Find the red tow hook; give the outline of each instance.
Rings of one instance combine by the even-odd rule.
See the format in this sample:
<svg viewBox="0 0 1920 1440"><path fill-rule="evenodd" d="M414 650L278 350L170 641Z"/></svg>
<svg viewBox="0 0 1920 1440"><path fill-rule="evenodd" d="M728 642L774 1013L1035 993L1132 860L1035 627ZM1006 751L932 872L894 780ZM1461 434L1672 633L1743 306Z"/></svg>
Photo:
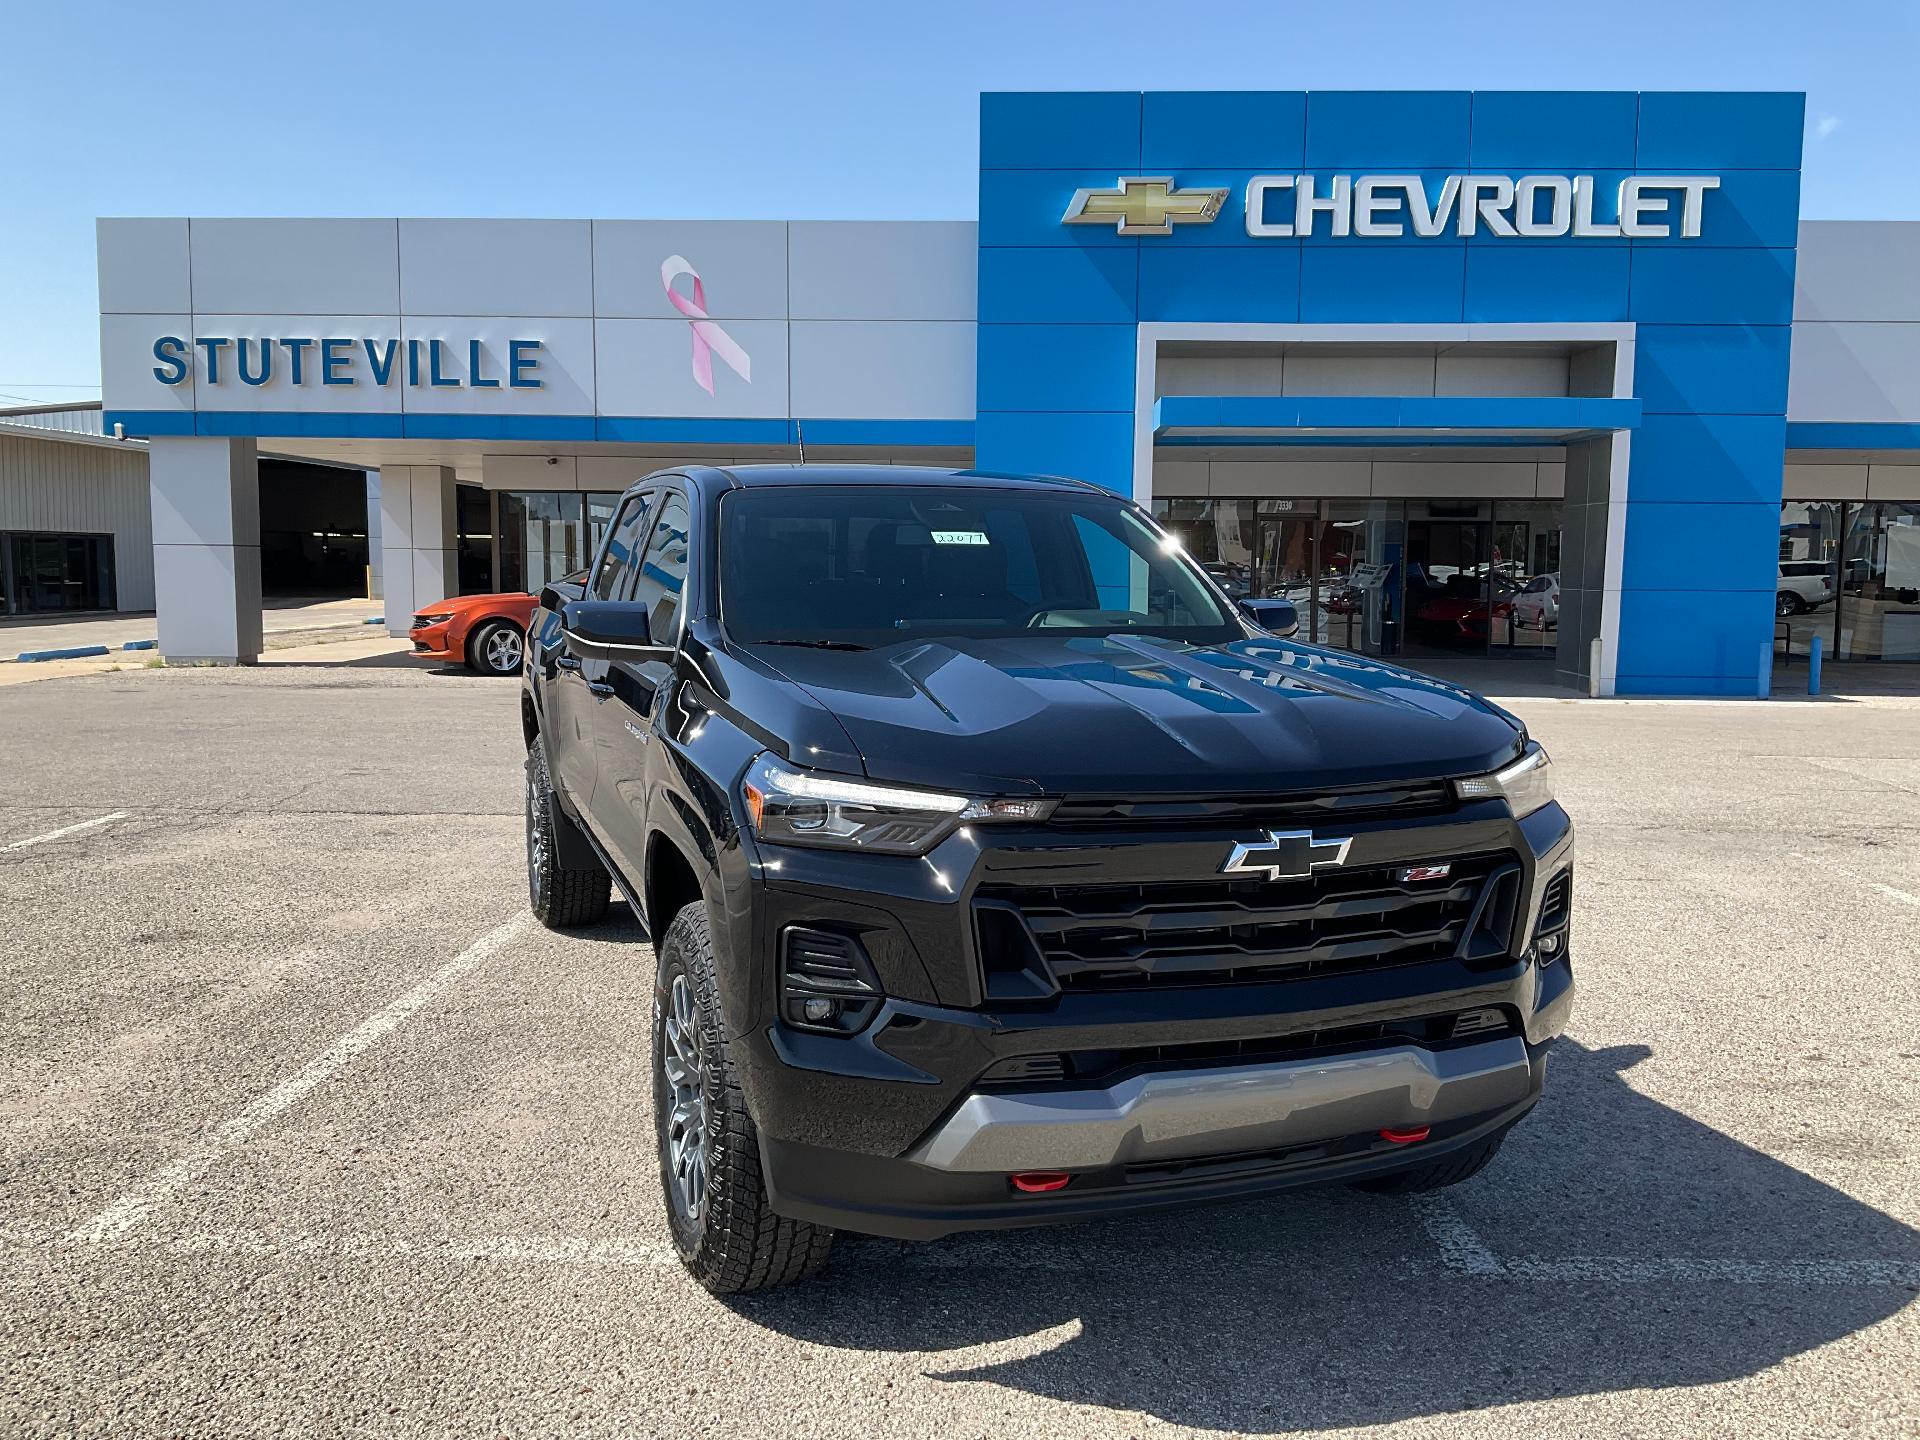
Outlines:
<svg viewBox="0 0 1920 1440"><path fill-rule="evenodd" d="M1009 1181L1015 1190L1025 1193L1045 1193L1061 1190L1069 1184L1072 1178L1067 1172L1051 1171L1035 1171L1010 1174Z"/></svg>
<svg viewBox="0 0 1920 1440"><path fill-rule="evenodd" d="M1423 1141L1430 1136L1430 1127L1425 1126L1404 1129L1382 1128L1379 1132L1381 1138L1396 1144L1410 1144Z"/></svg>

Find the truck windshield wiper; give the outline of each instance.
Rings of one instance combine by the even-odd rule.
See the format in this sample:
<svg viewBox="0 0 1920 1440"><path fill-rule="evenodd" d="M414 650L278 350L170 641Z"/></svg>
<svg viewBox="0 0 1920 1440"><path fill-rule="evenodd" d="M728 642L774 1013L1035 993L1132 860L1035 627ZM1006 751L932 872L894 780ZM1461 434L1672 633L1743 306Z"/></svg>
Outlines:
<svg viewBox="0 0 1920 1440"><path fill-rule="evenodd" d="M847 641L827 639L782 639L760 642L768 645L801 648L810 648L841 651L865 651L874 647Z"/></svg>

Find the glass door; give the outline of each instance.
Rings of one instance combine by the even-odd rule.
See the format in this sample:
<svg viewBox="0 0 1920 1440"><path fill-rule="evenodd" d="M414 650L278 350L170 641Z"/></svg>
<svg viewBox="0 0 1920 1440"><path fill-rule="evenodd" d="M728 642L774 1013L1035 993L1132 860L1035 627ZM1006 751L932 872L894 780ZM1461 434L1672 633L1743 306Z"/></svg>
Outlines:
<svg viewBox="0 0 1920 1440"><path fill-rule="evenodd" d="M1510 617L1511 604L1497 607L1493 591L1503 586L1495 579L1493 533L1484 502L1435 502L1422 506L1408 518L1404 588L1406 654L1413 655L1486 654L1492 642L1497 608Z"/></svg>

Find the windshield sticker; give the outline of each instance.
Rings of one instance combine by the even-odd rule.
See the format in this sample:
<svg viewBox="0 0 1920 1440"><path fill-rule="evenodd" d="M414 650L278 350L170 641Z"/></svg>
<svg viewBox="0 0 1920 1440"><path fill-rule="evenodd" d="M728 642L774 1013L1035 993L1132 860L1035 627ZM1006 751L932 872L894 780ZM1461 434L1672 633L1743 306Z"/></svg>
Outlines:
<svg viewBox="0 0 1920 1440"><path fill-rule="evenodd" d="M941 545L971 545L984 546L990 544L985 532L973 530L932 530L931 535L934 544Z"/></svg>

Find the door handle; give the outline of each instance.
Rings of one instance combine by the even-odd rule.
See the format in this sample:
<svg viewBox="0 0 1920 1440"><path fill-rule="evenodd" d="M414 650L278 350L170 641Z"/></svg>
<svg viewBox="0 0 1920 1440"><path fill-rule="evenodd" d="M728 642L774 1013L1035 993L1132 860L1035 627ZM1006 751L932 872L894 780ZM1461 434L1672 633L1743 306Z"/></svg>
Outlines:
<svg viewBox="0 0 1920 1440"><path fill-rule="evenodd" d="M572 672L579 672L582 668L582 663L580 659L569 655L561 655L554 660L556 668Z"/></svg>
<svg viewBox="0 0 1920 1440"><path fill-rule="evenodd" d="M596 699L603 700L615 694L614 687L610 684L597 682L588 682L587 689Z"/></svg>

